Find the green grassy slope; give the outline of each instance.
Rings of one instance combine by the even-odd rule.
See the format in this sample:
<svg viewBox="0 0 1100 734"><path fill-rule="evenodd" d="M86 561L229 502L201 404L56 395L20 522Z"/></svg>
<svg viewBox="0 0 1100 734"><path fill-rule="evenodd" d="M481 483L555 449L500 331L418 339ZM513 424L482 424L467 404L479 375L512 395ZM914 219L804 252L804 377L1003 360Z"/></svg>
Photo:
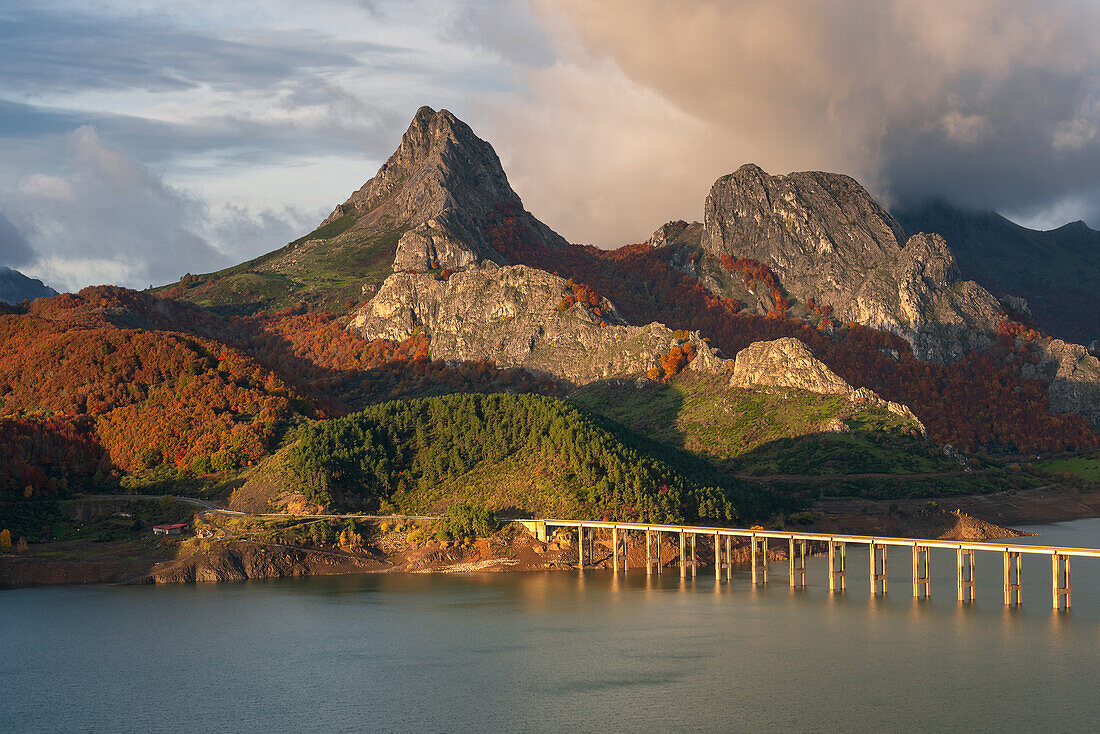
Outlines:
<svg viewBox="0 0 1100 734"><path fill-rule="evenodd" d="M348 214L274 251L247 262L214 273L186 276L176 283L155 290L159 295L186 300L222 313L245 315L261 311L275 311L303 303L309 310L345 312L348 302L359 303L364 285L381 284L390 273L397 242L403 230L382 230L375 228L356 228L354 218Z"/></svg>
<svg viewBox="0 0 1100 734"><path fill-rule="evenodd" d="M696 374L688 371L677 376L669 383L645 383L640 387L632 381L617 380L589 385L569 397L577 404L615 420L640 433L700 455L729 473L754 475L767 474L830 475L869 473L920 473L952 470L956 466L917 435L912 424L884 409L857 405L840 396L829 396L794 390L768 392L728 387L727 377Z"/></svg>

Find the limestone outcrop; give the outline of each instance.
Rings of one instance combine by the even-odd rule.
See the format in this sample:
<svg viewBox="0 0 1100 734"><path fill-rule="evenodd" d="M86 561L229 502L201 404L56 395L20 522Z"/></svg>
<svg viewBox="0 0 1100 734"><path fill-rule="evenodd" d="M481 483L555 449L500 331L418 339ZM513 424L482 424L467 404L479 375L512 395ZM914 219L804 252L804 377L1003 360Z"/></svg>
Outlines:
<svg viewBox="0 0 1100 734"><path fill-rule="evenodd" d="M820 172L803 172L773 177L751 163L716 181L706 201L702 247L712 255L751 258L771 268L789 295L805 303L812 296L817 302L833 306L835 317L895 333L910 341L918 358L940 362L955 361L970 349L984 347L1004 314L996 299L981 286L962 279L955 258L941 236L920 234L907 239L900 225L852 177Z"/></svg>
<svg viewBox="0 0 1100 734"><path fill-rule="evenodd" d="M1052 412L1074 413L1085 417L1096 428L1100 429L1100 360L1083 346L1055 339L1041 344L1044 357L1040 363L1036 377L1048 382L1048 401Z"/></svg>
<svg viewBox="0 0 1100 734"><path fill-rule="evenodd" d="M696 333L678 335L658 322L639 327L626 324L609 301L601 298L596 305L577 301L572 287L565 279L534 268L486 263L453 273L446 281L430 273L394 273L371 300L356 312L349 326L367 338L402 340L417 334L429 334L433 358L449 360L488 360L501 367L522 367L580 384L610 377L643 374L659 363L660 357L679 344L690 344L696 352L693 368L716 371L725 369L728 362L719 358Z"/></svg>
<svg viewBox="0 0 1100 734"><path fill-rule="evenodd" d="M897 415L913 422L923 434L925 428L908 407L885 400L867 388L854 388L813 355L809 348L798 339L789 337L770 341L755 342L739 352L736 357L730 382L733 387L761 389L773 388L794 389L829 395L842 395L855 402L884 408Z"/></svg>

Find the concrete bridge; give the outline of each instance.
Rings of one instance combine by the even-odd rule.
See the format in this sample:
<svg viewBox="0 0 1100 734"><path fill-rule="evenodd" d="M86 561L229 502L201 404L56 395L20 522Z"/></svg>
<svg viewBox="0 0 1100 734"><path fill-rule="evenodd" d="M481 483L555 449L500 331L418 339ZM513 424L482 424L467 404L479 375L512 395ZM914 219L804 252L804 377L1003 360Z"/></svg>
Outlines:
<svg viewBox="0 0 1100 734"><path fill-rule="evenodd" d="M1054 609L1069 608L1071 603L1070 563L1072 557L1100 557L1100 549L1008 544L996 542L976 542L776 531L772 530L559 519L518 520L540 540L547 541L550 528L565 528L578 534L578 569L592 565L596 533L609 537L613 572L628 571L627 557L632 538L639 543L644 535L646 575L663 573L660 559L654 562L653 549L667 535L679 536L679 569L681 577L696 576L698 567L697 540L701 537L711 542L714 556L713 565L716 581L733 580L732 543L734 538L749 540L751 581L755 585L768 583L767 555L770 541L787 544L789 585L793 588L806 585L806 559L810 543L825 547L828 557L827 575L830 591L845 591L847 576L847 549L849 545L867 546L870 589L873 596L887 593L887 550L891 547L909 549L912 566L912 587L914 598L931 596L932 548L953 549L957 553L956 580L959 601L974 601L974 555L978 552L1003 554L1003 592L1005 605L1019 605L1022 601L1021 559L1023 555L1049 556L1051 560L1051 598Z"/></svg>

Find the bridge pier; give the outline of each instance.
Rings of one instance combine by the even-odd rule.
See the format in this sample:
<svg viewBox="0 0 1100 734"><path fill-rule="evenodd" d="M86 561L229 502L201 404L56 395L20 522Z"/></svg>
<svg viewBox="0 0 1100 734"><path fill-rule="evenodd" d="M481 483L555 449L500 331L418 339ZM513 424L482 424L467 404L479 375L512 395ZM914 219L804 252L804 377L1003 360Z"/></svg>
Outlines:
<svg viewBox="0 0 1100 734"><path fill-rule="evenodd" d="M721 552L720 537L718 532L715 532L713 537L714 549L714 557L715 561L714 566L716 584L721 582L721 571L722 567L721 558Z"/></svg>
<svg viewBox="0 0 1100 734"><path fill-rule="evenodd" d="M645 531L645 563L647 576L652 575L652 544L651 531L647 528Z"/></svg>
<svg viewBox="0 0 1100 734"><path fill-rule="evenodd" d="M617 575L619 571L619 544L618 527L612 527L612 546L613 568L613 573Z"/></svg>
<svg viewBox="0 0 1100 734"><path fill-rule="evenodd" d="M768 541L767 537L762 537L758 538L754 535L750 536L751 548L752 583L755 587L758 583L766 585L768 572L767 559L767 549Z"/></svg>
<svg viewBox="0 0 1100 734"><path fill-rule="evenodd" d="M691 571L691 577L694 579L697 575L697 567L696 544L697 533L691 533L690 536Z"/></svg>
<svg viewBox="0 0 1100 734"><path fill-rule="evenodd" d="M806 547L807 541L790 538L789 541L788 560L789 564L789 588L806 587Z"/></svg>
<svg viewBox="0 0 1100 734"><path fill-rule="evenodd" d="M925 598L929 598L931 593L931 552L929 547L913 545L913 592L914 598L921 598L922 591Z"/></svg>
<svg viewBox="0 0 1100 734"><path fill-rule="evenodd" d="M687 574L686 569L686 533L682 529L679 534L679 557L680 575L682 579L685 578Z"/></svg>
<svg viewBox="0 0 1100 734"><path fill-rule="evenodd" d="M1061 608L1061 598L1065 599L1065 609L1069 610L1071 603L1070 557L1056 553L1052 557L1052 594L1053 608L1056 610Z"/></svg>
<svg viewBox="0 0 1100 734"><path fill-rule="evenodd" d="M974 551L960 548L957 551L957 585L959 602L968 601L973 602L975 597L974 582Z"/></svg>
<svg viewBox="0 0 1100 734"><path fill-rule="evenodd" d="M1003 557L1004 567L1004 602L1006 606L1022 604L1022 578L1021 553L1006 550Z"/></svg>
<svg viewBox="0 0 1100 734"><path fill-rule="evenodd" d="M872 597L878 595L881 587L881 594L887 595L887 546L872 542L869 546L869 559L870 593Z"/></svg>
<svg viewBox="0 0 1100 734"><path fill-rule="evenodd" d="M584 548L585 542L584 529L583 525L578 525L578 570L584 571Z"/></svg>
<svg viewBox="0 0 1100 734"><path fill-rule="evenodd" d="M731 538L728 534L725 538L725 552L727 565L726 569L727 573L727 581L732 582L733 578L733 567L731 551Z"/></svg>
<svg viewBox="0 0 1100 734"><path fill-rule="evenodd" d="M830 591L836 591L838 586L840 591L846 591L846 544L842 541L837 541L831 537L828 541L829 571L829 581Z"/></svg>

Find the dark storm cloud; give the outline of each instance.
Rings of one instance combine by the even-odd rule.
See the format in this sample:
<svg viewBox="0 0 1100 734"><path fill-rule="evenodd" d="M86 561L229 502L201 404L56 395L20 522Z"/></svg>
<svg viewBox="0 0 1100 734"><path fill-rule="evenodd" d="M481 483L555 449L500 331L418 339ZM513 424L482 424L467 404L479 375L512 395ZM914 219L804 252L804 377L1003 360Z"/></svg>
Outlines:
<svg viewBox="0 0 1100 734"><path fill-rule="evenodd" d="M968 206L1036 213L1075 206L1079 216L1094 211L1087 201L1100 182L1100 4L1083 0L842 0L820 4L794 0L604 0L534 0L548 28L555 28L564 61L529 73L530 94L518 104L498 106L499 134L519 170L516 177L530 206L576 238L609 244L641 238L663 218L699 217L703 198L714 179L752 160L774 174L813 168L851 173L888 204L937 195ZM556 162L545 149L571 150L572 167ZM537 145L523 144L538 130Z"/></svg>

